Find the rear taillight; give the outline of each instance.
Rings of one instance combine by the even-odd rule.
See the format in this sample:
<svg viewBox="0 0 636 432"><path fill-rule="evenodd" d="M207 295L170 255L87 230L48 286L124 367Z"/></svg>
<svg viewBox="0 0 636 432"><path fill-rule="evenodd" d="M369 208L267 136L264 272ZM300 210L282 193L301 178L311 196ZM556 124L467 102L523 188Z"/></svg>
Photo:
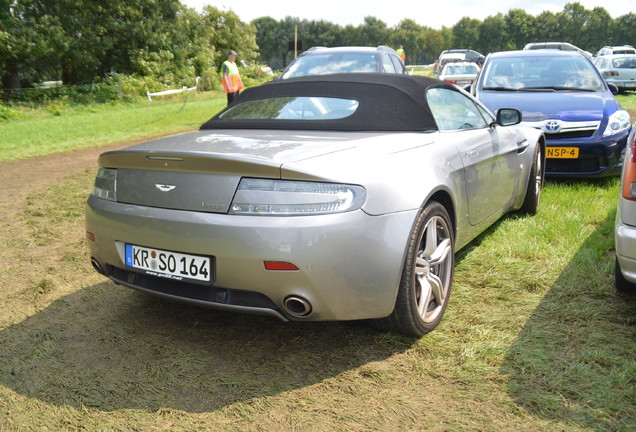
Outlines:
<svg viewBox="0 0 636 432"><path fill-rule="evenodd" d="M628 139L626 152L624 162L624 169L622 183L622 194L623 198L634 201L636 201L636 128L633 127Z"/></svg>

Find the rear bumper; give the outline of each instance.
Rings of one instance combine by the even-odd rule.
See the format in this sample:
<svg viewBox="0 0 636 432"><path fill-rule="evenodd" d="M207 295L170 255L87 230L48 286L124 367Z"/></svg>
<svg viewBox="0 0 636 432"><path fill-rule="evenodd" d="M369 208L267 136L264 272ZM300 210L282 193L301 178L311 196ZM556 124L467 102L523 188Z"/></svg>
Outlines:
<svg viewBox="0 0 636 432"><path fill-rule="evenodd" d="M636 91L636 79L620 80L614 80L608 79L606 76L606 80L608 84L613 84L622 90L632 90Z"/></svg>
<svg viewBox="0 0 636 432"><path fill-rule="evenodd" d="M370 216L361 211L330 215L295 217L273 217L241 216L180 211L116 203L91 196L87 203L86 228L95 238L88 241L92 257L105 274L117 283L159 296L215 308L276 316L281 319L326 320L345 320L377 318L389 315L393 309L401 276L405 248L417 211L413 211L381 216ZM126 243L177 252L214 257L215 281L207 286L164 279L125 266L124 249ZM311 303L311 313L299 318L289 314L284 305L288 296L297 296ZM264 261L290 262L298 267L298 271L273 271L264 269Z"/></svg>
<svg viewBox="0 0 636 432"><path fill-rule="evenodd" d="M636 227L623 224L623 223L617 220L615 233L616 245L616 255L621 272L627 281L636 284Z"/></svg>

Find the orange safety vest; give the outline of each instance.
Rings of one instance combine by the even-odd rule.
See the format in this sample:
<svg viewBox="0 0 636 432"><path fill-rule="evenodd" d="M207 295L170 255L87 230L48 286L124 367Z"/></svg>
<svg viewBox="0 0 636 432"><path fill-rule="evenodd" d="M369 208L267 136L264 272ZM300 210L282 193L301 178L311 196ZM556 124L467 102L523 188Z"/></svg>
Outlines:
<svg viewBox="0 0 636 432"><path fill-rule="evenodd" d="M235 93L245 88L243 84L239 73L238 68L234 62L226 61L222 64L228 69L227 76L224 72L222 83L223 87L225 93Z"/></svg>
<svg viewBox="0 0 636 432"><path fill-rule="evenodd" d="M405 59L406 57L404 49L400 48L397 50L396 51L403 63L405 62Z"/></svg>

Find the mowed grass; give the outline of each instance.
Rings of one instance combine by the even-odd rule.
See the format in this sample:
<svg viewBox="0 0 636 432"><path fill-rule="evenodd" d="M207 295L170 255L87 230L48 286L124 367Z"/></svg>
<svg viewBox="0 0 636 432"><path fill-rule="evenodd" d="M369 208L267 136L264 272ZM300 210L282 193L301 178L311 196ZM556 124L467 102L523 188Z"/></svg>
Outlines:
<svg viewBox="0 0 636 432"><path fill-rule="evenodd" d="M93 168L30 196L13 219L0 225L0 386L0 431L44 430L131 431L533 431L630 431L636 429L636 351L634 347L635 297L617 294L613 287L613 226L619 179L592 181L548 181L537 216L508 215L458 254L453 293L447 314L437 330L419 340L378 331L366 323L282 323L270 318L224 313L159 300L110 283L91 269L84 241L83 208L95 174Z"/></svg>
<svg viewBox="0 0 636 432"><path fill-rule="evenodd" d="M21 119L0 123L0 161L4 161L67 151L127 142L161 135L195 129L225 107L226 102L224 94L217 92L207 93L184 93L167 97L127 104L82 106L58 106L32 111L26 109Z"/></svg>

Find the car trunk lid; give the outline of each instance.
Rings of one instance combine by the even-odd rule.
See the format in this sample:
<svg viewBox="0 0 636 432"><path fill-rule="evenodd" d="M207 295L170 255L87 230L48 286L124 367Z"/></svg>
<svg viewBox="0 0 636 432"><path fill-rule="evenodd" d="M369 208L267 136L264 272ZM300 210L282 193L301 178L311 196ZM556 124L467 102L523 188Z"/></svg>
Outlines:
<svg viewBox="0 0 636 432"><path fill-rule="evenodd" d="M230 131L215 134L208 131L195 131L141 143L123 150L104 153L99 160L100 167L117 169L117 202L163 208L219 213L227 213L241 177L281 178L281 167L286 163L292 163L356 147L349 139L343 139L342 134L326 133L286 133L266 131L241 131L240 137ZM349 137L364 134L350 134Z"/></svg>

